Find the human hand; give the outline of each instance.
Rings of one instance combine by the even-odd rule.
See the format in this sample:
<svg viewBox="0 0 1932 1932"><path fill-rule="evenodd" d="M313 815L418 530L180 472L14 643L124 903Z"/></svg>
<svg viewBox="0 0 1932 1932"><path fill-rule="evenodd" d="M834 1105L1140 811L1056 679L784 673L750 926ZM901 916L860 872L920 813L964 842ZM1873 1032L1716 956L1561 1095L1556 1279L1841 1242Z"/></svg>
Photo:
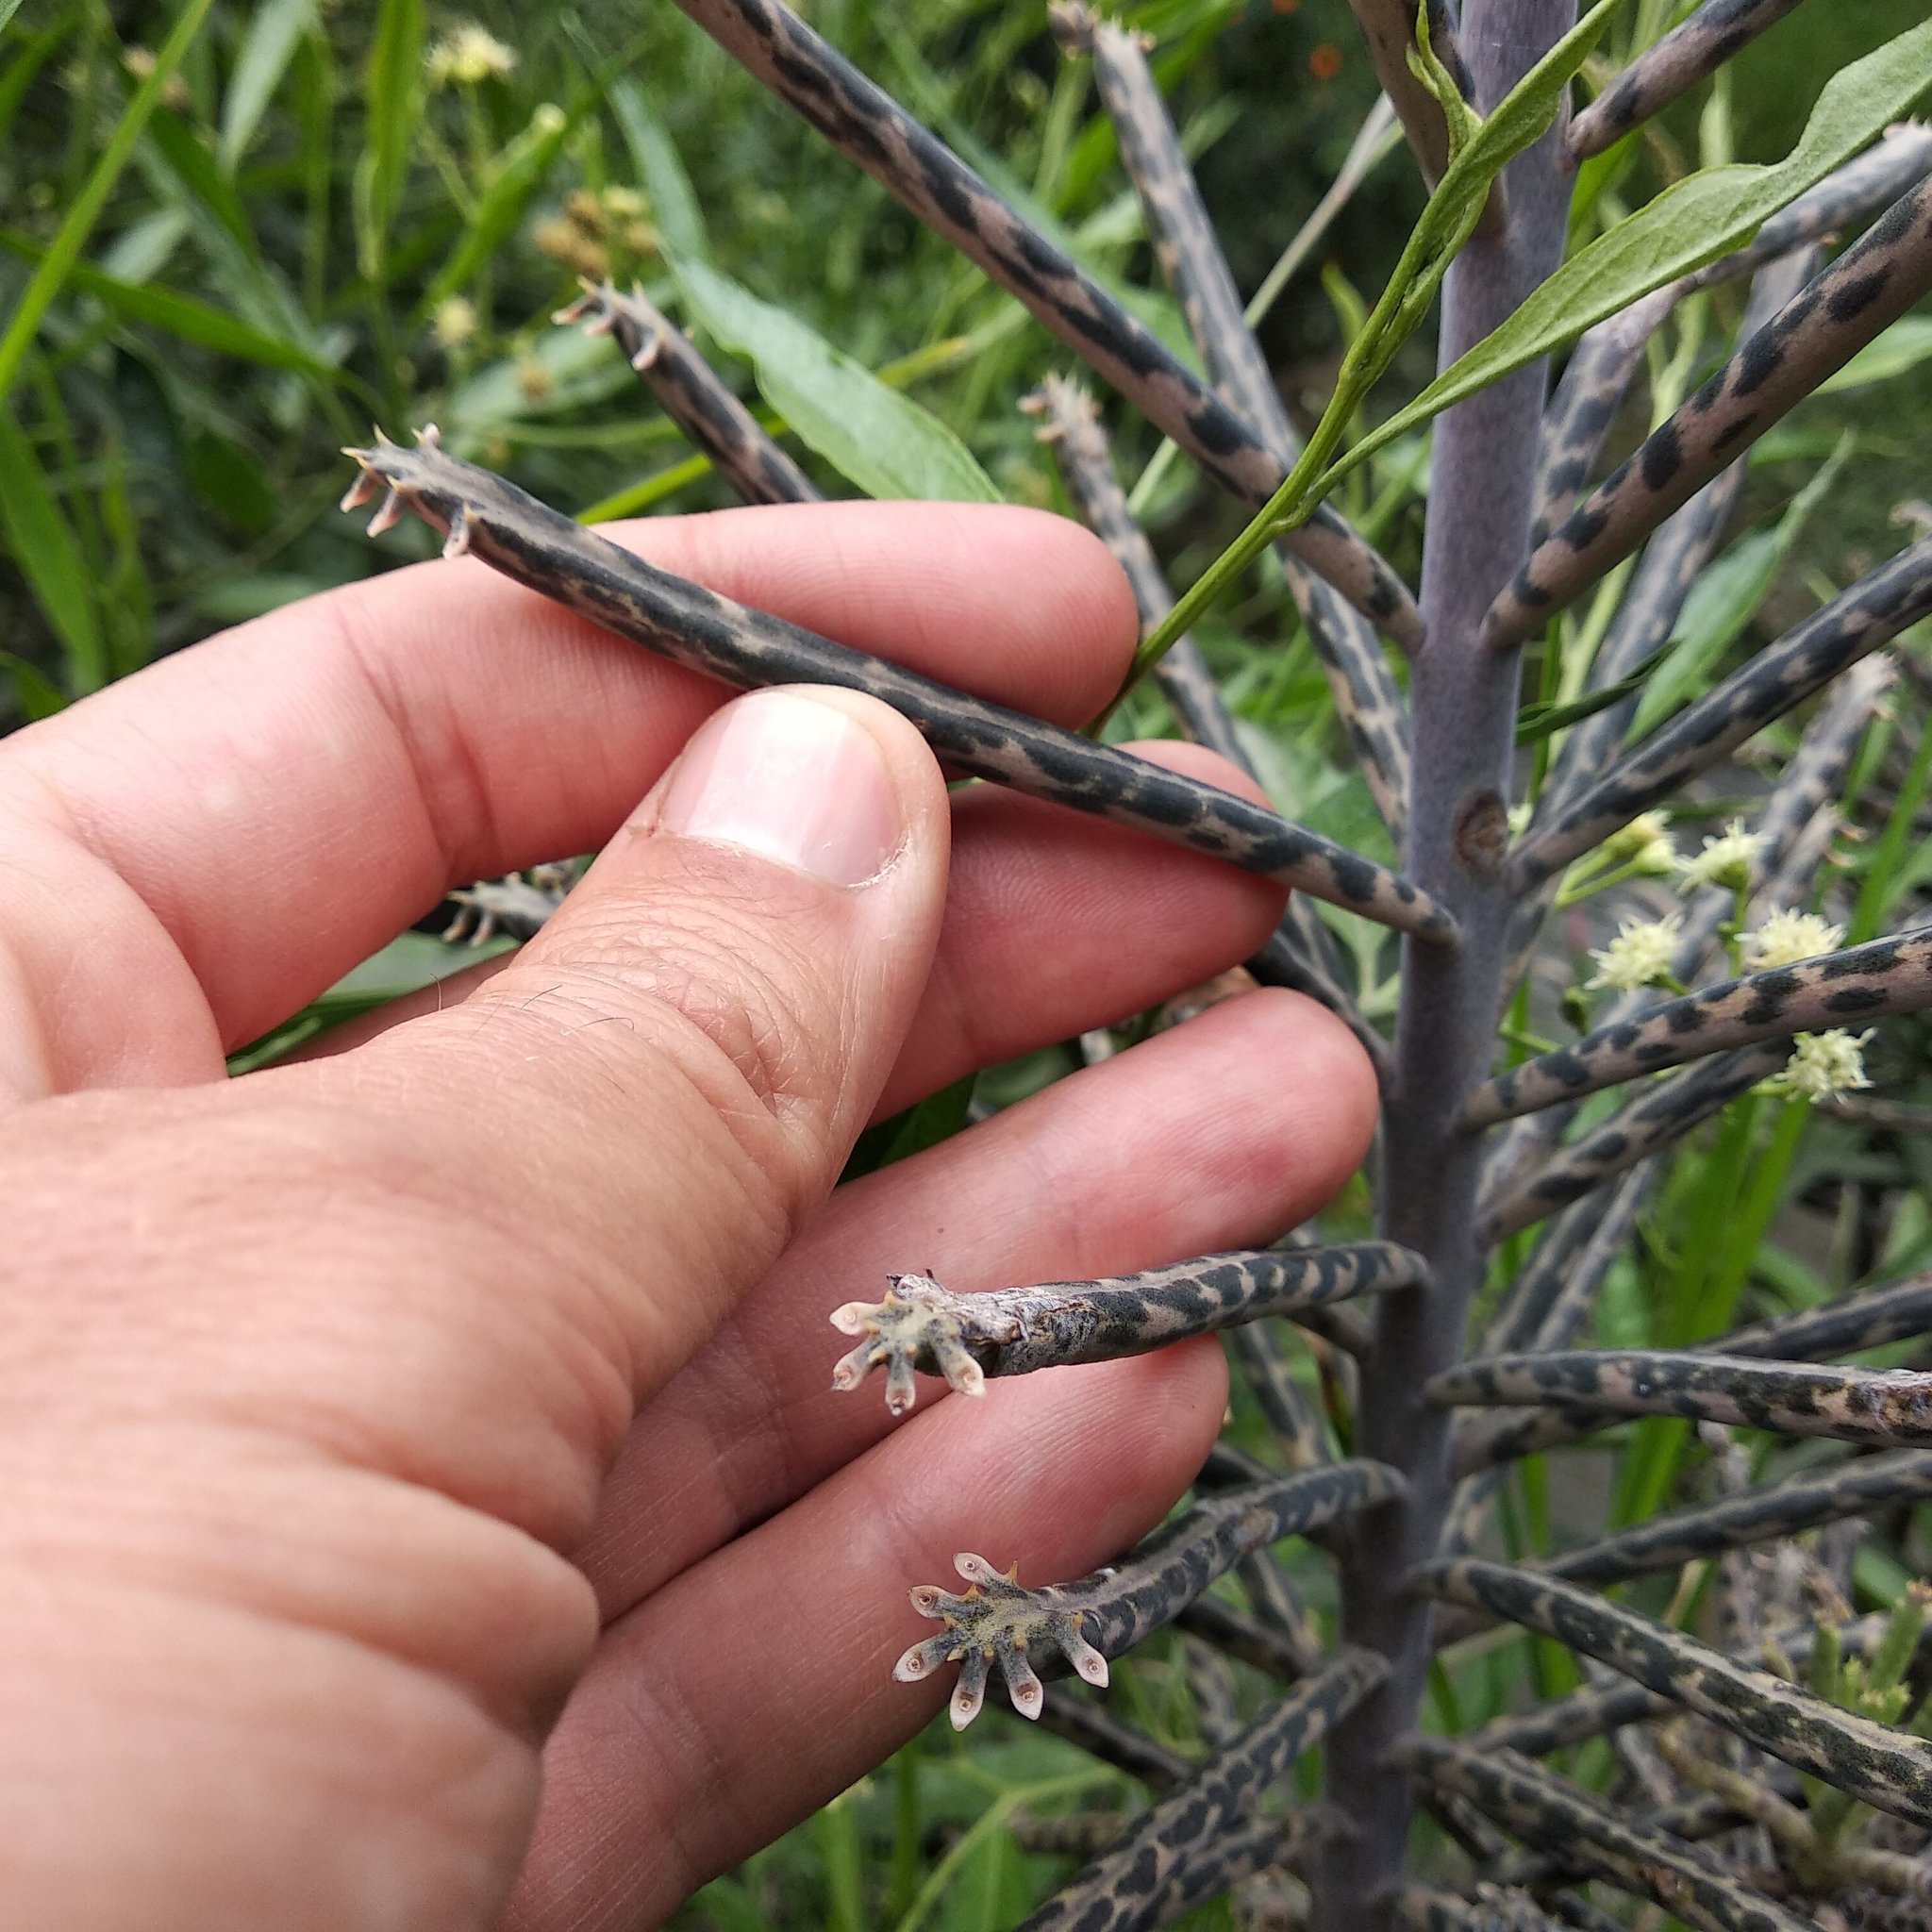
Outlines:
<svg viewBox="0 0 1932 1932"><path fill-rule="evenodd" d="M907 1424L828 1391L831 1308L916 1264L960 1287L1108 1273L1267 1238L1317 1208L1361 1156L1374 1101L1366 1063L1341 1025L1292 994L1253 994L1089 1071L938 1148L827 1195L858 1127L973 1069L1132 1011L1244 956L1274 923L1274 888L1176 849L985 787L952 797L908 725L851 693L723 695L467 563L437 563L311 601L174 658L0 745L0 1180L10 1224L0 1275L0 1919L42 1929L641 1926L850 1782L932 1715L947 1688L893 1685L889 1665L918 1626L903 1592L970 1543L1048 1581L1106 1561L1160 1518L1216 1434L1224 1391L1215 1346L992 1385L982 1404L929 1393ZM625 539L659 563L822 631L1068 724L1105 702L1132 647L1132 607L1099 546L1067 523L1015 510L891 505L754 510L635 526ZM531 944L291 1064L227 1083L222 1055L297 1008L459 883L609 842L589 876ZM1165 744L1148 754L1236 787L1210 756Z"/></svg>

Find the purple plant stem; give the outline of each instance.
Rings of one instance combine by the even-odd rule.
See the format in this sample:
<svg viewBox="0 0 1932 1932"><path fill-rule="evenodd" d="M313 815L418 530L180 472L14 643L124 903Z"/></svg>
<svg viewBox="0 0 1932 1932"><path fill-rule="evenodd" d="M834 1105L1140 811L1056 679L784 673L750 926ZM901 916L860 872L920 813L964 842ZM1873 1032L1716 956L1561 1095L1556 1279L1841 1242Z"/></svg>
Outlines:
<svg viewBox="0 0 1932 1932"><path fill-rule="evenodd" d="M1541 361L1445 413L1436 428L1422 592L1427 645L1413 660L1410 863L1466 924L1455 958L1439 961L1405 945L1394 1092L1386 1122L1381 1193L1386 1231L1428 1257L1432 1287L1383 1298L1357 1408L1361 1455L1390 1457L1412 1485L1407 1500L1351 1528L1341 1540L1341 1623L1346 1641L1390 1659L1391 1679L1332 1734L1327 1759L1328 1797L1351 1825L1325 1846L1318 1876L1316 1932L1390 1932L1414 1803L1411 1786L1384 1761L1391 1745L1415 1722L1430 1659L1429 1607L1390 1586L1391 1578L1435 1552L1453 1495L1449 1430L1420 1395L1428 1377L1459 1359L1469 1306L1485 1266L1474 1222L1481 1150L1457 1129L1463 1100L1483 1076L1492 1041L1512 906L1501 872L1518 680L1517 658L1485 651L1479 634L1486 610L1527 550L1547 370ZM1561 259L1569 192L1557 127L1506 171L1507 218L1496 236L1476 235L1451 267L1442 288L1441 367L1503 323ZM1461 26L1481 108L1488 109L1574 21L1572 0L1469 0Z"/></svg>

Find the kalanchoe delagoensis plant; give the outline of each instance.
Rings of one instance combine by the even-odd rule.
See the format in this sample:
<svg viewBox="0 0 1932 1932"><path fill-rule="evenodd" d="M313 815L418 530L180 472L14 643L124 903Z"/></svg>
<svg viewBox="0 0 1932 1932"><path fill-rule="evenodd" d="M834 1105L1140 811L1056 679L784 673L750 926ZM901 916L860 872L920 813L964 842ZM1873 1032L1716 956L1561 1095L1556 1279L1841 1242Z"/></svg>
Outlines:
<svg viewBox="0 0 1932 1932"><path fill-rule="evenodd" d="M1710 1254L1675 1256L1701 1305L1662 1311L1673 1346L1628 1346L1598 1332L1661 1237L1649 1223L1700 1134L1762 1230L1814 1103L1858 1097L1905 1017L1932 1009L1932 929L1910 857L1932 777L1893 681L1932 687L1916 628L1932 611L1932 539L1869 536L1871 555L1808 593L1759 650L1699 610L1748 495L1748 458L1932 291L1932 135L1899 117L1932 85L1932 25L1910 28L1832 80L1788 161L1727 168L1722 111L1706 119L1710 161L1629 214L1616 196L1653 115L1714 75L1798 0L1577 9L1571 0L1353 0L1374 65L1430 193L1421 222L1305 435L1261 351L1139 34L1075 3L1050 9L1068 60L1086 63L1202 375L1077 257L778 0L678 0L694 24L1029 312L1097 383L1055 369L1029 400L1067 494L1126 570L1146 632L1138 664L1189 736L1274 777L1209 664L1215 598L1271 555L1368 805L1367 850L1111 746L941 686L666 575L422 432L354 451L379 527L413 510L465 552L648 648L739 687L802 678L862 689L901 709L958 771L1217 856L1295 888L1287 920L1251 971L1328 1005L1371 1053L1384 1091L1374 1228L1282 1230L1279 1243L1105 1280L945 1286L928 1271L852 1285L834 1385L910 1410L924 1373L958 1393L1223 1330L1273 1456L1218 1449L1187 1509L1105 1572L1024 1584L994 1556L959 1555L960 1591L919 1583L912 1607L941 1627L900 1657L904 1682L952 1674L952 1722L971 1723L991 1690L1156 1796L1146 1811L1040 1822L1036 1846L1096 1856L1027 1924L1151 1928L1230 1891L1240 1924L1308 1923L1319 1932L1676 1922L1725 1931L1919 1921L1932 1824L1921 1598L1861 1619L1848 1600L1856 1529L1932 1495L1932 1376L1843 1358L1932 1336L1932 1290L1923 1274L1751 1323ZM563 317L612 337L659 406L747 501L811 501L823 485L649 297L593 282ZM1255 520L1178 600L1115 468L1108 413L1134 411ZM1108 1686L1110 1660L1175 1624L1205 1757L1049 1676ZM1362 483L1378 453L1429 432L1427 511L1414 591L1378 548L1391 525ZM1549 1533L1545 1455L1624 1432L1631 1445L1612 1519ZM1465 1660L1507 1641L1555 1677L1544 1707L1464 1723ZM1439 380L1366 432L1372 391L1433 310ZM473 916L526 931L554 881L477 887ZM1907 1135L1924 1113L1877 1095L1871 1131Z"/></svg>

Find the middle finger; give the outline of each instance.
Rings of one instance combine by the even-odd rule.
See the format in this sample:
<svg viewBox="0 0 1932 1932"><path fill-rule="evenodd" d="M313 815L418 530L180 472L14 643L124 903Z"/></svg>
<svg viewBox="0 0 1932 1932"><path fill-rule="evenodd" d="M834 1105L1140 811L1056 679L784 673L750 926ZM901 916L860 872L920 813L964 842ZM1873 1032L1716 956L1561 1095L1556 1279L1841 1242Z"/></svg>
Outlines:
<svg viewBox="0 0 1932 1932"><path fill-rule="evenodd" d="M887 1271L929 1270L960 1290L1118 1273L1272 1238L1326 1201L1362 1158L1374 1123L1374 1085L1359 1048L1333 1017L1297 994L1265 991L1230 1003L1056 1086L942 1145L840 1190L803 1231L777 1267L636 1421L602 1491L596 1523L576 1558L595 1585L606 1620L619 1616L667 1579L811 1488L893 1426L875 1383L843 1398L828 1393L830 1365L844 1347L826 1324L836 1305L882 1291ZM921 1405L946 1398L942 1384L922 1381Z"/></svg>

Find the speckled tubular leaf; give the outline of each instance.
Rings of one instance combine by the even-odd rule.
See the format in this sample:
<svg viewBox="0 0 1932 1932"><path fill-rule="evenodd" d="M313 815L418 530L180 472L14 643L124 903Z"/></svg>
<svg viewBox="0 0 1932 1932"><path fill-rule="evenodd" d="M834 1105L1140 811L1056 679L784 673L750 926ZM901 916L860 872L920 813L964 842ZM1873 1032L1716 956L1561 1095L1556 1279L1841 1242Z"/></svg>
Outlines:
<svg viewBox="0 0 1932 1932"><path fill-rule="evenodd" d="M1349 454L1338 473L1469 395L1523 367L1666 284L1749 241L1762 223L1873 142L1932 85L1932 20L1900 35L1833 76L1820 96L1799 143L1782 163L1737 164L1702 170L1675 184L1577 254L1527 298L1503 326L1492 332Z"/></svg>
<svg viewBox="0 0 1932 1932"><path fill-rule="evenodd" d="M871 497L997 502L1001 493L954 432L913 401L892 390L803 322L756 296L718 271L688 258L675 261L674 271L691 314L721 345L751 360L759 391L807 444Z"/></svg>

